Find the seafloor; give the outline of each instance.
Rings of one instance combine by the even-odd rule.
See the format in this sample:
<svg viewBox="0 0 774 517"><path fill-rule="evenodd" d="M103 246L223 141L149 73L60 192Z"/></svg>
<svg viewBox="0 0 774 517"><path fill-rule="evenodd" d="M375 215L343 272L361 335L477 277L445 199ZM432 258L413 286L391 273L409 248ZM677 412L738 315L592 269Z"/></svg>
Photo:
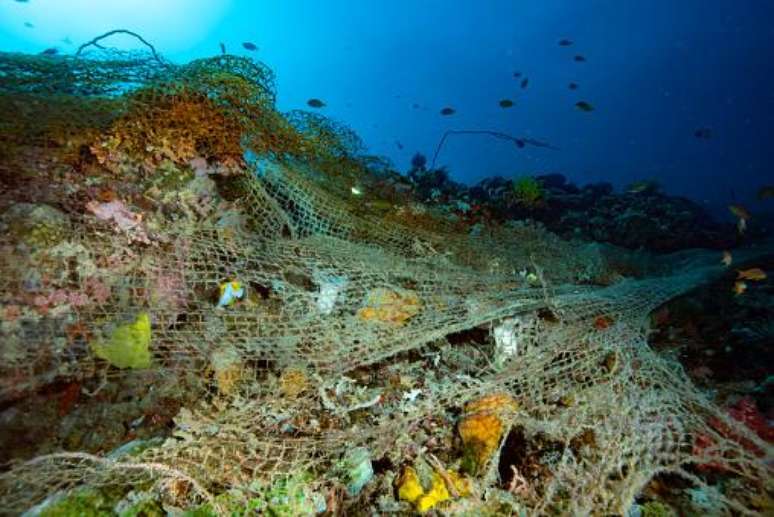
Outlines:
<svg viewBox="0 0 774 517"><path fill-rule="evenodd" d="M735 222L715 222L701 206L645 180L617 193L608 183L576 186L559 174L490 179L464 187L417 155L409 172L367 154L354 131L317 113L276 111L273 72L260 63L227 55L174 66L153 55L101 51L79 57L0 54L0 509L8 514L49 515L359 515L394 514L483 515L540 514L648 515L771 514L774 319L773 248L766 220L746 212L744 232Z"/></svg>

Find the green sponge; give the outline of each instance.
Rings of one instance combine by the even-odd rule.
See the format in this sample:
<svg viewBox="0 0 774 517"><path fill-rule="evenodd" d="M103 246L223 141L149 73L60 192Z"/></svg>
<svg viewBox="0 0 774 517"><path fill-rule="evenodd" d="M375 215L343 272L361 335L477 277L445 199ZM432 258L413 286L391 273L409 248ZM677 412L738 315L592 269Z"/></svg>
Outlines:
<svg viewBox="0 0 774 517"><path fill-rule="evenodd" d="M149 314L144 312L139 314L134 322L120 326L115 329L107 342L93 342L89 345L96 356L107 361L112 365L118 368L128 368L137 369L148 368L151 363L150 345L151 341L151 327Z"/></svg>

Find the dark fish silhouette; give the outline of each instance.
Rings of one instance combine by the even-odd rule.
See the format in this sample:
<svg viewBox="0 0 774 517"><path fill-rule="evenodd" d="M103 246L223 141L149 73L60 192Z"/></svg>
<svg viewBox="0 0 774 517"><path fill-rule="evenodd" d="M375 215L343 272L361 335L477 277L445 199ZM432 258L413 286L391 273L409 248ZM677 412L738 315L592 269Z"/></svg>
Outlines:
<svg viewBox="0 0 774 517"><path fill-rule="evenodd" d="M770 185L765 185L760 187L758 191L757 196L759 200L771 199L774 198L774 186Z"/></svg>
<svg viewBox="0 0 774 517"><path fill-rule="evenodd" d="M517 139L516 138L515 143L518 148L524 148L525 146L525 141L522 139Z"/></svg>
<svg viewBox="0 0 774 517"><path fill-rule="evenodd" d="M578 88L578 84L574 82L570 82L568 85L568 88L571 90L577 90Z"/></svg>
<svg viewBox="0 0 774 517"><path fill-rule="evenodd" d="M516 70L513 74L513 77L516 78L520 78L522 75L522 73L517 71Z"/></svg>
<svg viewBox="0 0 774 517"><path fill-rule="evenodd" d="M694 131L694 136L699 139L710 139L712 136L712 132L710 128L699 128Z"/></svg>
<svg viewBox="0 0 774 517"><path fill-rule="evenodd" d="M594 110L594 107L589 103L585 101L580 101L575 104L575 106L580 110L586 112L590 112Z"/></svg>
<svg viewBox="0 0 774 517"><path fill-rule="evenodd" d="M419 104L415 103L413 103L412 106L413 109L418 109L420 107Z"/></svg>
<svg viewBox="0 0 774 517"><path fill-rule="evenodd" d="M46 49L40 53L41 55L54 56L54 55L58 54L58 49L52 47Z"/></svg>
<svg viewBox="0 0 774 517"><path fill-rule="evenodd" d="M520 85L522 89L523 89L527 88L529 81L530 80L526 77L521 81Z"/></svg>
<svg viewBox="0 0 774 517"><path fill-rule="evenodd" d="M399 150L403 150L404 148L403 144L399 141L396 140L395 143L397 147Z"/></svg>
<svg viewBox="0 0 774 517"><path fill-rule="evenodd" d="M34 25L30 22L26 21L28 22L24 22L24 26L28 28L34 28Z"/></svg>
<svg viewBox="0 0 774 517"><path fill-rule="evenodd" d="M327 105L324 102L319 99L315 98L312 98L307 101L307 105L313 108L321 108Z"/></svg>
<svg viewBox="0 0 774 517"><path fill-rule="evenodd" d="M251 51L256 51L259 49L258 48L254 43L250 42L243 42L242 45L246 50Z"/></svg>
<svg viewBox="0 0 774 517"><path fill-rule="evenodd" d="M512 100L508 99L503 99L499 101L499 106L502 108L509 108L513 106L514 104Z"/></svg>
<svg viewBox="0 0 774 517"><path fill-rule="evenodd" d="M453 108L449 107L444 107L440 112L441 115L446 116L452 115L456 112Z"/></svg>
<svg viewBox="0 0 774 517"><path fill-rule="evenodd" d="M523 148L524 144L529 144L533 146L538 147L548 148L554 150L559 150L559 148L550 144L550 143L542 141L535 139L524 137L518 139L517 144L518 146ZM519 140L522 143L519 146Z"/></svg>
<svg viewBox="0 0 774 517"><path fill-rule="evenodd" d="M585 57L581 55L575 55L573 59L577 62L585 62L587 61Z"/></svg>
<svg viewBox="0 0 774 517"><path fill-rule="evenodd" d="M220 42L219 45L221 52L222 55L225 55L226 53L226 48L224 43L222 42Z"/></svg>
<svg viewBox="0 0 774 517"><path fill-rule="evenodd" d="M562 46L569 46L573 44L573 43L571 40L567 39L563 39L559 41L559 45Z"/></svg>

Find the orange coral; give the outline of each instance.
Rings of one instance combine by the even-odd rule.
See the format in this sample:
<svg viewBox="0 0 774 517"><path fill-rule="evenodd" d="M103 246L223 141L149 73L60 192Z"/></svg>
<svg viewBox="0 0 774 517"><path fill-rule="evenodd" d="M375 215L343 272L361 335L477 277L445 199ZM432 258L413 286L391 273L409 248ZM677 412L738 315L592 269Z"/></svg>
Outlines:
<svg viewBox="0 0 774 517"><path fill-rule="evenodd" d="M402 325L411 318L418 314L423 305L414 291L406 290L399 292L381 288L377 288L369 292L365 307L361 308L357 313L359 318L363 320L374 320L398 326Z"/></svg>
<svg viewBox="0 0 774 517"><path fill-rule="evenodd" d="M505 428L503 417L508 413L516 410L517 404L508 394L497 393L469 402L465 407L464 416L458 426L458 431L462 439L464 451L463 465L469 472L478 473L486 465L499 445Z"/></svg>
<svg viewBox="0 0 774 517"><path fill-rule="evenodd" d="M600 330L604 330L610 327L614 322L613 318L609 316L605 315L600 315L595 318L593 325L595 329Z"/></svg>

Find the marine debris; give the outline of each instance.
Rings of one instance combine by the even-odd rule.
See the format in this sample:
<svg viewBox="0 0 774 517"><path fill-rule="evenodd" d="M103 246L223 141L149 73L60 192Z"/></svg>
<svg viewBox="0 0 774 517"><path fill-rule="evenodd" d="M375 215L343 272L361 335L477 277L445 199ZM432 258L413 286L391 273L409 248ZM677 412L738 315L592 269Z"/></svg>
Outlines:
<svg viewBox="0 0 774 517"><path fill-rule="evenodd" d="M367 155L356 132L317 111L277 112L274 73L251 58L222 54L180 65L169 63L151 47L138 54L103 48L103 39L115 30L82 44L76 57L0 53L0 322L0 461L0 506L5 512L227 515L388 514L392 513L622 515L639 510L695 512L710 500L719 513L765 513L771 488L771 429L765 417L765 378L746 388L735 382L706 391L701 383L723 372L704 350L740 356L739 366L752 369L766 350L758 341L746 358L741 335L765 334L770 314L770 242L741 248L730 224L713 226L695 204L654 189L616 193L610 184L574 185L560 174L523 173L520 179L490 178L468 189L435 164L447 136L482 134L523 146L554 148L542 141L491 131L449 131L442 136L431 163L418 152L406 176L381 157ZM720 317L698 329L692 322L707 304L719 304L736 319L737 333ZM686 249L698 245L733 250L735 273L718 261L718 250ZM741 280L751 283L744 296L734 296L728 287ZM734 342L730 353L715 341L715 333ZM666 476L674 491L656 498ZM761 319L741 327L751 313Z"/></svg>

